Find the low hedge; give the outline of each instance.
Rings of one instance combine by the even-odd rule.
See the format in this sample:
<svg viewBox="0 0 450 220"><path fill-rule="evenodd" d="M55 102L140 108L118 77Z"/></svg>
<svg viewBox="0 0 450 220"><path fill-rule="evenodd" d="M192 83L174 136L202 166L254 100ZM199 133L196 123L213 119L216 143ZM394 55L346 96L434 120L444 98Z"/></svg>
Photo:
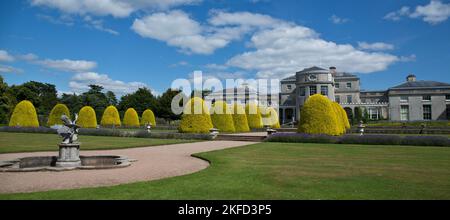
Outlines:
<svg viewBox="0 0 450 220"><path fill-rule="evenodd" d="M102 128L98 129L80 128L79 131L79 135L94 136L103 136L126 137L146 138L167 139L182 139L205 140L211 140L211 136L208 134L197 134L185 133L163 132L155 132L149 133L144 130L134 130L112 129L106 129ZM57 131L54 129L46 127L13 127L5 126L0 128L0 132L28 133L36 133L53 134L57 134Z"/></svg>
<svg viewBox="0 0 450 220"><path fill-rule="evenodd" d="M301 143L323 143L346 144L376 145L395 145L418 146L433 146L450 147L450 139L446 137L442 136L409 136L387 135L351 135L351 134L339 136L321 135L314 134L294 133L277 133L267 138L266 141L271 142Z"/></svg>

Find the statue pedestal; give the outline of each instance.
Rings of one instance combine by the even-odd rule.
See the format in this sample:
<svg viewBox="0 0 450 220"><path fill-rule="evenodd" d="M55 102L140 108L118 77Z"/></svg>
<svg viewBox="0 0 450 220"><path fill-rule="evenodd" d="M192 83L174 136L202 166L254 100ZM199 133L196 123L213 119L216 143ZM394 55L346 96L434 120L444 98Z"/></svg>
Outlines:
<svg viewBox="0 0 450 220"><path fill-rule="evenodd" d="M59 147L59 156L57 161L56 162L56 167L76 167L81 166L81 161L79 155L79 151L80 145L79 143L75 143L67 144L62 143L58 145Z"/></svg>

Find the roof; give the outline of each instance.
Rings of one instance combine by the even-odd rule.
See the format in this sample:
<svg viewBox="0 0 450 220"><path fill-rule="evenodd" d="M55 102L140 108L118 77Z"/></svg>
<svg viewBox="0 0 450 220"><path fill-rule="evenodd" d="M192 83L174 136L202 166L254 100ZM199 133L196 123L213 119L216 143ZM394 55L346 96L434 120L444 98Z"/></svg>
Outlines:
<svg viewBox="0 0 450 220"><path fill-rule="evenodd" d="M296 80L296 76L294 75L292 76L291 76L281 80L282 81L295 81Z"/></svg>
<svg viewBox="0 0 450 220"><path fill-rule="evenodd" d="M391 90L400 89L412 89L431 88L440 88L444 87L446 88L450 88L450 84L441 82L432 81L428 81L420 80L421 81L406 82L396 86L390 88Z"/></svg>
<svg viewBox="0 0 450 220"><path fill-rule="evenodd" d="M358 76L345 72L338 72L336 76L336 78L343 77L356 77Z"/></svg>
<svg viewBox="0 0 450 220"><path fill-rule="evenodd" d="M314 66L310 68L306 68L301 71L297 72L298 73L303 74L301 73L317 72L327 72L330 70L325 69L315 66Z"/></svg>

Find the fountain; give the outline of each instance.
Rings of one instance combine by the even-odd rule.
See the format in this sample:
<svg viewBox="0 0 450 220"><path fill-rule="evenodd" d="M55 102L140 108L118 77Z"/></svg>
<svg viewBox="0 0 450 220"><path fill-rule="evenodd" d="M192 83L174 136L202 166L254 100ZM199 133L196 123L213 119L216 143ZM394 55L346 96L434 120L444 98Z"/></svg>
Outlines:
<svg viewBox="0 0 450 220"><path fill-rule="evenodd" d="M111 156L107 155L97 156L80 156L80 142L78 142L78 132L80 127L76 123L79 115L75 114L75 120L71 121L66 115L62 115L61 120L63 121L64 125L57 128L57 132L63 139L59 145L59 152L58 156L51 156L29 157L21 158L8 161L0 161L0 172L18 172L41 171L61 171L79 169L100 169L121 168L126 167L131 165L131 163L136 161L123 156Z"/></svg>

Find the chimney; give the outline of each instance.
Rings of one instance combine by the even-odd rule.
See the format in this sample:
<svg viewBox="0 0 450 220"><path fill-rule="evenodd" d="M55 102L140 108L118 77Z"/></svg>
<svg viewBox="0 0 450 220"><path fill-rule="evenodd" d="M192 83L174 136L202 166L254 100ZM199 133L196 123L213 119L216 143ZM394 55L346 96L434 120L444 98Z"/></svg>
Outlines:
<svg viewBox="0 0 450 220"><path fill-rule="evenodd" d="M406 79L407 79L407 82L415 82L416 80L416 76L412 74L411 74L409 75L408 75Z"/></svg>
<svg viewBox="0 0 450 220"><path fill-rule="evenodd" d="M333 76L336 76L337 71L336 73L336 67L333 66L329 68L330 72Z"/></svg>

